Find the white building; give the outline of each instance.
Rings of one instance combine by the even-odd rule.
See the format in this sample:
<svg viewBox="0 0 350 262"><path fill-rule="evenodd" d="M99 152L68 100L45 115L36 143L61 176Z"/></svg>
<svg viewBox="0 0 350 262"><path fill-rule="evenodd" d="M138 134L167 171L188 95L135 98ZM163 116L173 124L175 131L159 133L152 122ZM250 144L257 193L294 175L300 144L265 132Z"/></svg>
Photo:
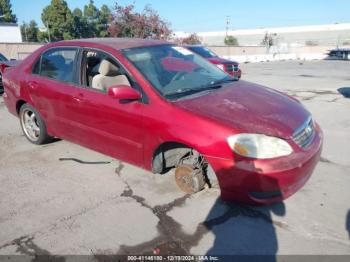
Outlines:
<svg viewBox="0 0 350 262"><path fill-rule="evenodd" d="M20 43L22 42L22 38L20 28L20 26L16 24L10 23L0 23L0 43Z"/></svg>
<svg viewBox="0 0 350 262"><path fill-rule="evenodd" d="M319 45L348 45L350 42L350 23L344 23L342 24L334 24L322 25L304 26L286 27L266 28L239 30L232 30L228 31L228 35L231 35L237 38L239 45L244 46L256 46L261 45L263 39L266 33L273 35L277 44L281 45L286 44L290 46ZM197 32L204 45L219 46L224 45L224 39L226 35L226 31L219 31L215 32ZM180 38L187 37L190 33L182 32L178 32L174 34Z"/></svg>

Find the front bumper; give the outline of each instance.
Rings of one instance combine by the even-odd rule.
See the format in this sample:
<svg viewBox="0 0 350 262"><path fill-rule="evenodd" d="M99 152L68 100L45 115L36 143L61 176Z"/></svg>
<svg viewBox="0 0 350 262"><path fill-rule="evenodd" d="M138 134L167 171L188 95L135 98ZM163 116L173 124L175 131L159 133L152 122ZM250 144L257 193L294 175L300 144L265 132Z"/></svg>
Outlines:
<svg viewBox="0 0 350 262"><path fill-rule="evenodd" d="M316 133L311 144L305 149L300 149L289 156L275 159L265 160L258 160L239 157L235 156L234 160L216 158L205 156L214 170L217 176L221 191L221 198L226 201L236 201L251 204L270 204L276 202L280 202L289 197L299 190L308 181L320 158L322 149L323 137L322 132L318 126L316 126Z"/></svg>

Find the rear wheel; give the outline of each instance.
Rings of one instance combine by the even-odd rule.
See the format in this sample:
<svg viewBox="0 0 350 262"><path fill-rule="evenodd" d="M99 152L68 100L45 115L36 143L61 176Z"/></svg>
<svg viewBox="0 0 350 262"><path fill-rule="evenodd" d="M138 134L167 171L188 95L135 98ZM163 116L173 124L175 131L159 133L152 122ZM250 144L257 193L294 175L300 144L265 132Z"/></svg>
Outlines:
<svg viewBox="0 0 350 262"><path fill-rule="evenodd" d="M52 138L48 135L45 123L44 122L39 113L33 107L28 104L25 104L21 106L19 114L20 121L21 127L23 132L26 137L31 143L39 145L44 144L50 142Z"/></svg>

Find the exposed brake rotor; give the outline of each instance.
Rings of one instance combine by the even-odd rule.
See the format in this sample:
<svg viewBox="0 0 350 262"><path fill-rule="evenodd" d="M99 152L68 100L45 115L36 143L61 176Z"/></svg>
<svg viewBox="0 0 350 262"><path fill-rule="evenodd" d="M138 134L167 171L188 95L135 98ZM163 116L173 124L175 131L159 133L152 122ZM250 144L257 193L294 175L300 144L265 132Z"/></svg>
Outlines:
<svg viewBox="0 0 350 262"><path fill-rule="evenodd" d="M193 169L193 167L189 165L179 165L175 170L175 177L176 183L181 190L188 194L192 194L200 191L204 188L205 184L205 182L203 172L201 169Z"/></svg>

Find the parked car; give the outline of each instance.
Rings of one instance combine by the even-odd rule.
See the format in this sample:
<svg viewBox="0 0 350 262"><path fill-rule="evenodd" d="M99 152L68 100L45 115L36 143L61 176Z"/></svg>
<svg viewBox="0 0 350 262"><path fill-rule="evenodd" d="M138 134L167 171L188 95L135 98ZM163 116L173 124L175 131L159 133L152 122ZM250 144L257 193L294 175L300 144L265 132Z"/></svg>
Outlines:
<svg viewBox="0 0 350 262"><path fill-rule="evenodd" d="M330 50L328 54L326 55L328 55L327 59L350 60L350 48L338 48L336 49Z"/></svg>
<svg viewBox="0 0 350 262"><path fill-rule="evenodd" d="M322 146L322 131L311 115L297 100L272 89L244 81L237 81L214 65L189 50L165 41L109 38L65 41L53 43L43 46L16 66L0 65L3 75L5 92L3 97L9 112L18 117L25 136L33 144L43 144L56 137L73 142L157 173L165 173L174 168L175 183L187 194L201 191L207 182L210 187L217 184L221 191L221 197L226 200L265 204L283 200L299 190L309 178L319 160Z"/></svg>
<svg viewBox="0 0 350 262"><path fill-rule="evenodd" d="M4 93L3 92L2 76L1 72L0 71L0 94ZM8 61L6 57L0 53L0 62L7 61Z"/></svg>
<svg viewBox="0 0 350 262"><path fill-rule="evenodd" d="M233 61L219 57L219 56L209 49L201 45L186 45L186 48L201 56L224 71L233 76L239 79L241 78L241 74L242 74L241 70L239 67L239 63L235 61Z"/></svg>

